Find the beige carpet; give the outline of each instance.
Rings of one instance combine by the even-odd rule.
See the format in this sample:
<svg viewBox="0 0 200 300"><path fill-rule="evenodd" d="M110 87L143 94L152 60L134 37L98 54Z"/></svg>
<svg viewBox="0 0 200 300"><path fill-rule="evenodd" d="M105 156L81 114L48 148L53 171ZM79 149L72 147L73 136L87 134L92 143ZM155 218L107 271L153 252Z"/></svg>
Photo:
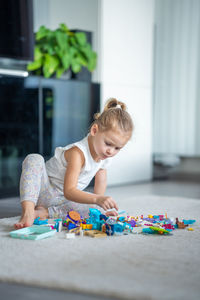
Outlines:
<svg viewBox="0 0 200 300"><path fill-rule="evenodd" d="M31 285L91 293L128 299L200 299L200 224L199 220L200 208L200 201L194 199L174 198L154 196L144 196L125 199L121 199L120 208L133 215L162 214L167 213L169 217L176 217L197 220L196 224L192 226L195 230L191 232L185 229L175 230L172 236L149 235L134 235L109 237L101 239L94 239L89 237L77 238L73 240L66 240L63 231L52 238L44 240L32 241L9 238L9 231L13 230L12 225L17 219L17 217L0 220L0 281L21 283Z"/></svg>

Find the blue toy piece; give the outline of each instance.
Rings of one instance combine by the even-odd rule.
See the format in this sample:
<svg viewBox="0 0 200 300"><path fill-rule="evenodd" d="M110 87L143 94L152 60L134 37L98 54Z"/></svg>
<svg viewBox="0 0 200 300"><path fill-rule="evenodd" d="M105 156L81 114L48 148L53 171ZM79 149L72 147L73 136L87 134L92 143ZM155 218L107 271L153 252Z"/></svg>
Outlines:
<svg viewBox="0 0 200 300"><path fill-rule="evenodd" d="M106 221L108 218L106 215L101 214L100 216L100 220L102 220Z"/></svg>
<svg viewBox="0 0 200 300"><path fill-rule="evenodd" d="M153 215L154 220L155 219L159 219L159 215Z"/></svg>
<svg viewBox="0 0 200 300"><path fill-rule="evenodd" d="M40 217L39 217L35 219L33 224L36 225L41 225L48 224L48 219L44 220L40 220Z"/></svg>
<svg viewBox="0 0 200 300"><path fill-rule="evenodd" d="M117 219L121 222L122 222L126 219L124 218L126 217L122 216Z"/></svg>
<svg viewBox="0 0 200 300"><path fill-rule="evenodd" d="M75 224L71 223L69 223L68 226L68 230L70 230L77 227Z"/></svg>
<svg viewBox="0 0 200 300"><path fill-rule="evenodd" d="M125 227L121 224L118 223L114 224L114 231L117 232L123 232L124 228Z"/></svg>
<svg viewBox="0 0 200 300"><path fill-rule="evenodd" d="M195 223L197 221L195 220L190 220L192 219L187 220L183 219L183 221L185 225L189 225Z"/></svg>
<svg viewBox="0 0 200 300"><path fill-rule="evenodd" d="M99 220L101 214L100 210L93 208L89 208L89 216L95 218L97 220Z"/></svg>
<svg viewBox="0 0 200 300"><path fill-rule="evenodd" d="M98 209L90 208L89 211L89 217L86 221L87 224L93 224L93 229L96 229L97 226L98 228L97 223L101 221L100 220L101 213Z"/></svg>
<svg viewBox="0 0 200 300"><path fill-rule="evenodd" d="M62 219L55 219L55 221L54 219L55 223L54 227L57 231L57 232L61 231L62 227Z"/></svg>
<svg viewBox="0 0 200 300"><path fill-rule="evenodd" d="M114 233L114 227L115 225L104 224L106 225L106 234L110 236L112 236Z"/></svg>
<svg viewBox="0 0 200 300"><path fill-rule="evenodd" d="M147 234L155 234L156 232L149 228L143 228L142 231L142 233Z"/></svg>

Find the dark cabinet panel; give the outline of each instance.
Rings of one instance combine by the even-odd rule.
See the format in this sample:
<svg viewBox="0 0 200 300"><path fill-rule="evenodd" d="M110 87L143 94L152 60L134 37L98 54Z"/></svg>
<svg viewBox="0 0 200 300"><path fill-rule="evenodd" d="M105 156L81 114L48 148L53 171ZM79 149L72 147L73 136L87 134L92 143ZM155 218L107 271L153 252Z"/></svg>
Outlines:
<svg viewBox="0 0 200 300"><path fill-rule="evenodd" d="M0 173L0 198L8 196L18 195L18 189L21 170L21 164L26 155L30 153L40 153L47 159L53 154L56 146L63 146L83 138L87 133L94 113L99 111L100 101L100 85L82 81L70 80L46 79L34 76L23 78L7 76L0 76Z"/></svg>
<svg viewBox="0 0 200 300"><path fill-rule="evenodd" d="M18 193L18 189L19 175L21 171L21 162L26 155L31 152L38 152L39 146L38 135L39 131L38 124L38 78L28 78L10 77L2 76L0 79L0 197L6 195L12 195Z"/></svg>

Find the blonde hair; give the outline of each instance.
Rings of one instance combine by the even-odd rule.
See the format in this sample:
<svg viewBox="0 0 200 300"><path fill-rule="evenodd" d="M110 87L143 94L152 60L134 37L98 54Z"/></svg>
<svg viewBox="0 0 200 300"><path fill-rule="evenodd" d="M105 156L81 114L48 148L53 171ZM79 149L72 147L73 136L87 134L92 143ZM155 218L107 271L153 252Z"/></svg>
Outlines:
<svg viewBox="0 0 200 300"><path fill-rule="evenodd" d="M91 126L95 124L97 124L100 131L115 130L121 130L124 132L129 132L132 134L134 127L134 125L130 115L127 111L127 109L126 104L114 98L109 98L111 99L108 99L105 105L104 109L102 113L96 113L94 116L94 121Z"/></svg>

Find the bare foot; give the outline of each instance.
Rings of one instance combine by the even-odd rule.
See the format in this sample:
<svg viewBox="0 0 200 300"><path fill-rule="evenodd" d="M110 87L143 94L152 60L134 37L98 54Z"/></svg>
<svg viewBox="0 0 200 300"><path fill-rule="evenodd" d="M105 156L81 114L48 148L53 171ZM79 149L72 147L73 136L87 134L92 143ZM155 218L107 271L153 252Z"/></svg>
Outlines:
<svg viewBox="0 0 200 300"><path fill-rule="evenodd" d="M14 225L15 229L20 229L22 228L31 226L33 224L35 216L35 209L34 211L35 206L34 202L28 201L23 201L21 205L22 205L22 215L19 221L15 224Z"/></svg>
<svg viewBox="0 0 200 300"><path fill-rule="evenodd" d="M47 219L48 217L48 209L45 208L41 206L40 207L36 207L36 209L34 209L34 202L33 205L28 203L28 204L23 205L24 203L25 202L29 202L31 201L23 201L22 204L23 212L19 222L14 225L15 229L20 229L25 227L29 227L33 225L34 219L39 217L41 219ZM24 206L26 207L23 207Z"/></svg>

